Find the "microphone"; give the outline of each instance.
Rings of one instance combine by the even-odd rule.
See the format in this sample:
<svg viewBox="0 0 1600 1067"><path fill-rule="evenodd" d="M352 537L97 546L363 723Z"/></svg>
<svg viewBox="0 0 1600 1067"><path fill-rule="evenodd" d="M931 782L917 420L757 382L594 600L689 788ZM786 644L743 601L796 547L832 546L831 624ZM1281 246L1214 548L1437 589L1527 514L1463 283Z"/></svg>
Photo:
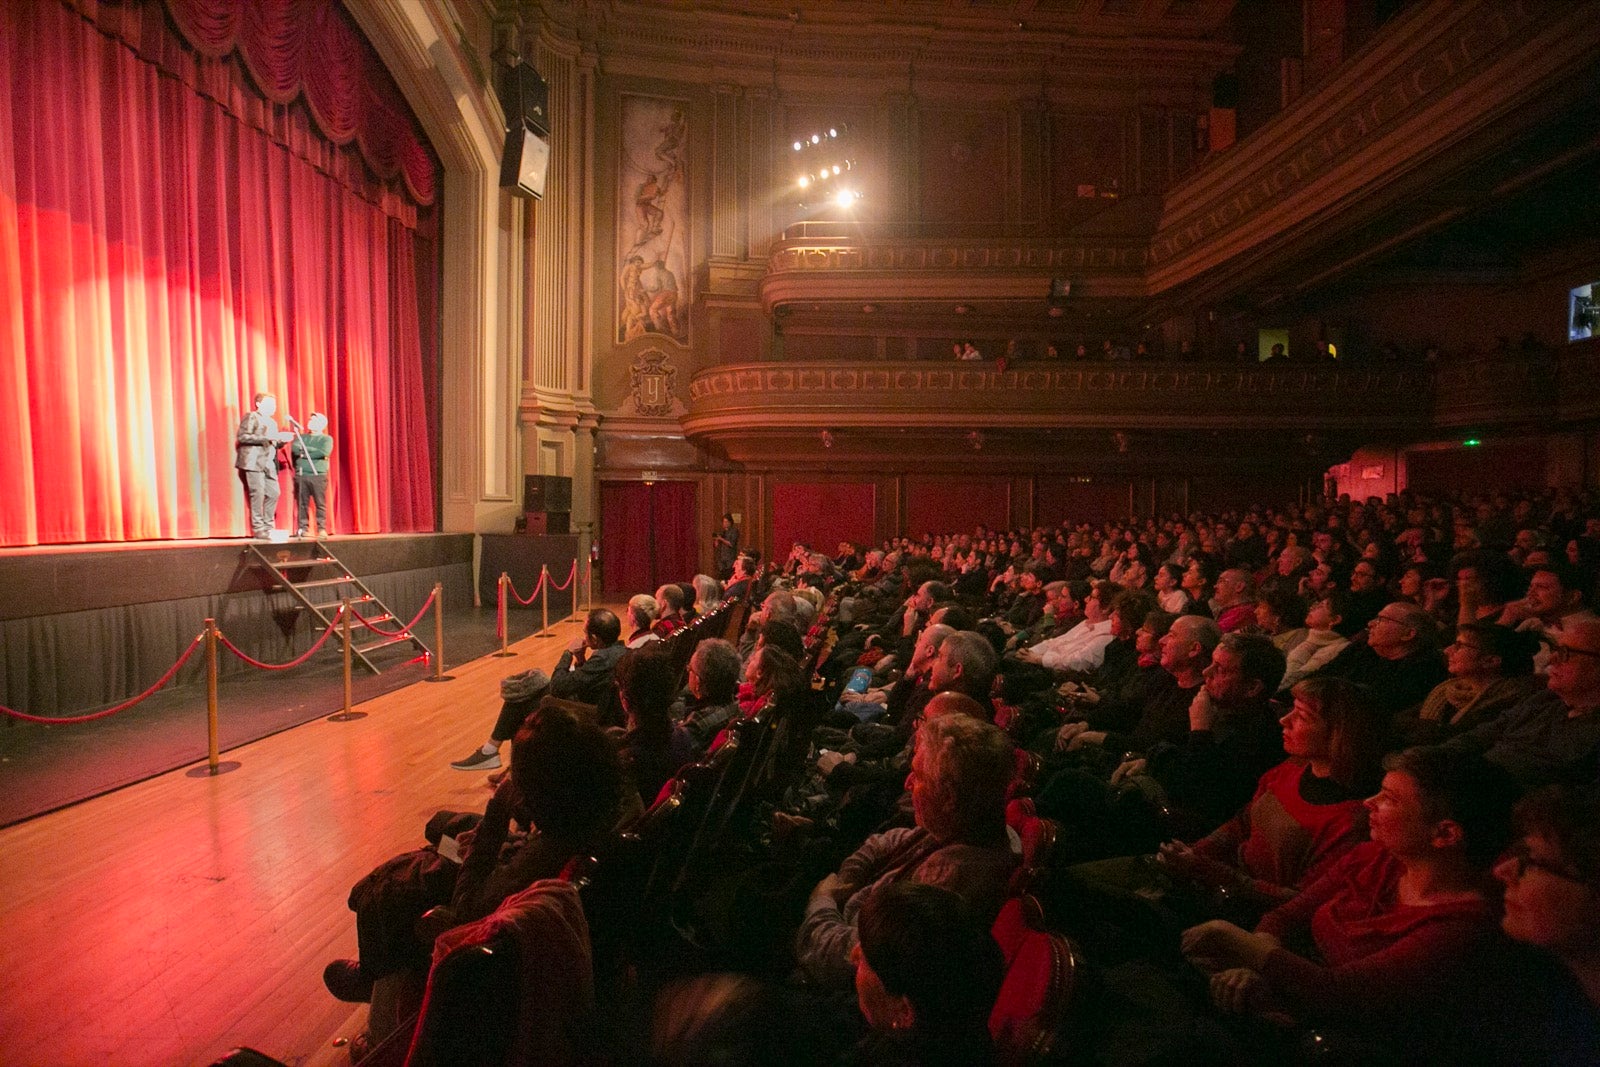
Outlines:
<svg viewBox="0 0 1600 1067"><path fill-rule="evenodd" d="M286 416L287 420L289 424L297 429L301 429L300 424L291 416Z"/></svg>

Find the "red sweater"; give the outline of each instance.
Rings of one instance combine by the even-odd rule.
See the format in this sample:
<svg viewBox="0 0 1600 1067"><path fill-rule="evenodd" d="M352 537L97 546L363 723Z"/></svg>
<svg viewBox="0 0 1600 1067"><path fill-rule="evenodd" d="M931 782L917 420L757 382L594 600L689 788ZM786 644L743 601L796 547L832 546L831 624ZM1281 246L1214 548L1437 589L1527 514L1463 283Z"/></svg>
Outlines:
<svg viewBox="0 0 1600 1067"><path fill-rule="evenodd" d="M1361 801L1333 783L1313 777L1305 761L1290 758L1262 775L1252 801L1228 822L1194 845L1195 852L1246 871L1268 895L1280 887L1294 889L1318 880L1336 860L1365 838L1365 810Z"/></svg>
<svg viewBox="0 0 1600 1067"><path fill-rule="evenodd" d="M1352 849L1322 877L1289 902L1266 915L1256 929L1285 941L1309 932L1324 963L1320 964L1281 948L1270 953L1261 970L1275 991L1291 1001L1301 1013L1318 1017L1357 1017L1370 1022L1381 1016L1399 1028L1447 1000L1446 989L1459 978L1459 967L1498 930L1489 901L1479 898L1425 906L1401 905L1396 898L1403 865L1379 845L1366 841Z"/></svg>

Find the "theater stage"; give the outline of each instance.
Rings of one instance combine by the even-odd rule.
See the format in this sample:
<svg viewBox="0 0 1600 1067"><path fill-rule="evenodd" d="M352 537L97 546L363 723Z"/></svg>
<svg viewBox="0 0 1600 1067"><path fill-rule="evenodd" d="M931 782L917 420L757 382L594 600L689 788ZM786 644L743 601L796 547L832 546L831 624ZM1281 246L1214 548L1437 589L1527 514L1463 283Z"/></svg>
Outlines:
<svg viewBox="0 0 1600 1067"><path fill-rule="evenodd" d="M72 717L114 705L145 690L173 666L210 616L239 649L265 663L285 663L309 649L316 637L307 612L257 564L244 539L11 549L0 556L0 706L46 717ZM195 654L164 689L134 707L91 723L42 725L7 718L0 730L0 765L5 768L6 789L0 792L0 826L205 758L206 742L203 656ZM467 534L337 536L327 545L401 620L412 620L438 582L444 589L446 667L484 655L497 645L493 602L473 608L474 535ZM219 738L225 750L333 712L342 706L342 658L333 640L302 666L279 672L252 668L225 650L219 657ZM355 700L367 699L419 680L432 668L402 644L373 656L383 673L375 675L358 665L353 675ZM530 537L512 581L526 594L537 582L539 563L568 572L576 539ZM538 612L523 609L511 616L512 639L538 629ZM561 595L551 603L551 622L566 616L571 599ZM426 644L434 644L431 610L416 629ZM272 552L292 550L293 542L275 546Z"/></svg>

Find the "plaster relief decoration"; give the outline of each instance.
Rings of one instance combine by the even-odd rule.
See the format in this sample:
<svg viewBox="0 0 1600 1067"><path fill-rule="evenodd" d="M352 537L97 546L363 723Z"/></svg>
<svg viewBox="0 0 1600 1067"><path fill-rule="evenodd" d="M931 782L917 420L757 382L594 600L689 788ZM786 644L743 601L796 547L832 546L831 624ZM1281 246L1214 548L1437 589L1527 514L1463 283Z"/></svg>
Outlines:
<svg viewBox="0 0 1600 1067"><path fill-rule="evenodd" d="M618 174L617 205L619 344L650 334L687 345L689 305L687 123L683 101L624 94L621 99L621 156Z"/></svg>
<svg viewBox="0 0 1600 1067"><path fill-rule="evenodd" d="M669 416L685 411L676 394L675 389L677 372L666 353L656 348L647 348L637 354L630 368L630 401L632 413L642 416Z"/></svg>

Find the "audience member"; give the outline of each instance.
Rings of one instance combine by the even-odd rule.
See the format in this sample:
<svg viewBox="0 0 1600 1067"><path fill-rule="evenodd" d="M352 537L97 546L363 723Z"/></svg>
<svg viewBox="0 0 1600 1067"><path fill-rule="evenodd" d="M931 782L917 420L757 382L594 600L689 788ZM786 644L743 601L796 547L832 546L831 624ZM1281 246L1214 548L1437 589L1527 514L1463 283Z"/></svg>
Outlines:
<svg viewBox="0 0 1600 1067"><path fill-rule="evenodd" d="M1253 934L1221 919L1201 924L1183 934L1183 952L1209 974L1213 1000L1226 1011L1281 1012L1300 1022L1351 1028L1370 1040L1406 1046L1451 1012L1451 1001L1471 980L1462 967L1495 934L1494 908L1484 876L1509 839L1509 814L1516 787L1503 773L1474 754L1419 748L1389 758L1380 792L1367 802L1372 840L1349 851L1323 877L1261 920ZM1286 945L1309 934L1320 959L1299 955Z"/></svg>
<svg viewBox="0 0 1600 1067"><path fill-rule="evenodd" d="M674 698L677 672L671 655L653 648L632 650L620 658L615 669L615 679L626 724L618 736L619 749L624 769L630 776L643 806L652 804L663 786L680 768L694 758L697 746L688 730L672 721L670 712Z"/></svg>
<svg viewBox="0 0 1600 1067"><path fill-rule="evenodd" d="M987 1021L1004 977L1004 959L987 926L958 894L936 885L902 881L885 887L862 902L859 918L859 941L852 954L858 1006L872 1032L847 1062L874 1065L977 1067L995 1060Z"/></svg>
<svg viewBox="0 0 1600 1067"><path fill-rule="evenodd" d="M470 755L450 765L460 770L494 770L500 767L499 746L513 737L539 698L547 695L597 706L612 683L613 670L625 649L620 643L621 625L614 612L601 608L590 611L582 635L573 639L556 664L553 675L546 681L541 672L526 672L505 681L518 680L510 697L502 683L503 707L488 740Z"/></svg>
<svg viewBox="0 0 1600 1067"><path fill-rule="evenodd" d="M994 920L1016 861L1007 842L1004 808L1015 765L1013 745L997 727L965 715L943 715L922 724L908 782L915 815L915 827L891 830L873 837L813 890L796 941L796 955L806 975L816 984L842 987L851 979L851 957L859 941L858 922L862 906L877 892L896 882L909 881L941 886L960 894L982 923Z"/></svg>
<svg viewBox="0 0 1600 1067"><path fill-rule="evenodd" d="M1492 762L1504 767L1528 788L1559 781L1591 781L1595 779L1597 758L1600 754L1600 640L1600 620L1587 620L1570 624L1551 656L1545 691L1535 693L1494 718L1444 743L1450 747L1481 752Z"/></svg>
<svg viewBox="0 0 1600 1067"><path fill-rule="evenodd" d="M1413 716L1403 716L1396 724L1397 732L1408 745L1437 743L1492 720L1543 687L1543 680L1533 674L1534 652L1539 643L1535 636L1493 623L1467 623L1456 627L1456 639L1446 650L1446 666L1451 677L1434 688Z"/></svg>

